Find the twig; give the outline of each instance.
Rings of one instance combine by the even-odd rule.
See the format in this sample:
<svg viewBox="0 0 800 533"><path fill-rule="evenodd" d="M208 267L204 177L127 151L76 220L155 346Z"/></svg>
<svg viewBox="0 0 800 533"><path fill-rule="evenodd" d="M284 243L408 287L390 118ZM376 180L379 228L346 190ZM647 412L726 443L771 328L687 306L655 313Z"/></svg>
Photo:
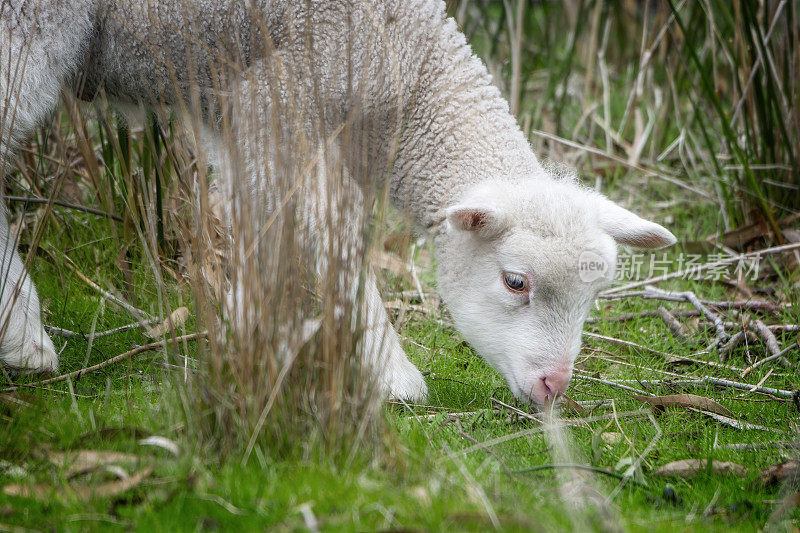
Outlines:
<svg viewBox="0 0 800 533"><path fill-rule="evenodd" d="M774 371L774 368L771 368L757 384L752 387L751 388L748 392L755 392L757 388L758 388L771 376Z"/></svg>
<svg viewBox="0 0 800 533"><path fill-rule="evenodd" d="M718 345L729 337L725 329L723 321L721 317L712 311L698 299L696 295L690 291L686 291L678 293L673 293L653 287L647 286L644 291L662 296L676 296L681 297L686 301L690 303L708 319L712 321L715 327L717 333L714 345Z"/></svg>
<svg viewBox="0 0 800 533"><path fill-rule="evenodd" d="M448 454L447 458L453 458L464 455L485 447L492 446L520 438L540 433L546 430L543 426L538 426L509 434L504 435L482 442L481 446L475 445L459 450L454 451ZM646 417L651 416L649 409L639 409L620 413L599 415L591 417L585 417L578 419L562 419L554 424L560 426L572 426L580 424L585 424L609 419L613 417L642 416Z"/></svg>
<svg viewBox="0 0 800 533"><path fill-rule="evenodd" d="M792 307L790 303L784 306L774 304L770 302L762 300L747 300L725 301L704 300L700 299L701 303L709 307L720 309L743 309L762 311L773 313L777 313L782 311L786 308ZM685 301L685 298L679 293L675 293L667 291L656 292L649 289L622 293L606 294L599 295L599 299L610 300L617 300L632 297L640 297L646 299L652 299L677 302Z"/></svg>
<svg viewBox="0 0 800 533"><path fill-rule="evenodd" d="M664 281L685 276L688 274L697 274L704 271L746 259L800 249L800 242L763 249L745 254L741 254L717 261L700 265L686 269L646 279L633 282L606 290L601 295L601 297L629 290L635 288L650 285Z"/></svg>
<svg viewBox="0 0 800 533"><path fill-rule="evenodd" d="M520 417L541 423L544 421L530 413L524 411L508 404L492 396L490 399L491 402L511 411Z"/></svg>
<svg viewBox="0 0 800 533"><path fill-rule="evenodd" d="M770 354L775 355L781 352L780 346L774 333L760 320L755 320L755 326L756 330L762 338Z"/></svg>
<svg viewBox="0 0 800 533"><path fill-rule="evenodd" d="M658 316L659 314L658 310L649 309L634 313L628 313L614 316L604 317L589 317L585 322L586 324L590 324L610 322L623 322L647 317ZM671 314L676 317L691 317L700 316L701 313L695 309L673 312Z"/></svg>
<svg viewBox="0 0 800 533"><path fill-rule="evenodd" d="M751 342L755 342L758 340L752 332L745 330L741 330L732 335L727 342L720 347L718 351L722 360L725 361L730 353L745 339Z"/></svg>
<svg viewBox="0 0 800 533"><path fill-rule="evenodd" d="M601 468L588 465L578 464L549 464L526 468L514 471L513 474L533 473L539 471L557 469L565 469L582 470L605 475L615 478L619 480L626 481L642 488L649 489L647 486L629 476Z"/></svg>
<svg viewBox="0 0 800 533"><path fill-rule="evenodd" d="M22 384L4 389L0 392L12 392L17 390L22 387L36 387L79 377L85 374L91 373L132 357L140 353L166 347L170 343L177 343L206 338L207 332L196 333L170 338L137 347L97 364L68 373L31 383Z"/></svg>
<svg viewBox="0 0 800 533"><path fill-rule="evenodd" d="M777 324L773 325L769 325L767 326L770 331L779 333L783 333L800 331L800 324Z"/></svg>
<svg viewBox="0 0 800 533"><path fill-rule="evenodd" d="M87 213L102 216L120 222L124 221L120 216L97 209L54 199L52 200L52 204ZM9 202L20 202L36 204L46 204L51 201L45 198L17 196L4 196L3 198Z"/></svg>
<svg viewBox="0 0 800 533"><path fill-rule="evenodd" d="M474 444L479 446L487 453L494 457L503 468L505 470L506 474L513 478L514 474L508 467L504 461L499 457L495 451L488 447L483 446L482 443L464 431L458 418L452 420L460 436L461 436Z"/></svg>
<svg viewBox="0 0 800 533"><path fill-rule="evenodd" d="M648 392L615 382L593 377L580 373L576 370L575 377L583 380L590 381L622 389L623 390L644 396L650 396L652 395Z"/></svg>
<svg viewBox="0 0 800 533"><path fill-rule="evenodd" d="M94 339L126 331L132 329L151 326L161 321L157 316L153 318L147 319L96 333L92 336ZM50 335L72 338L80 338L87 339L88 335L63 328L45 325L44 328Z"/></svg>
<svg viewBox="0 0 800 533"><path fill-rule="evenodd" d="M634 342L607 336L584 331L582 335L592 338L620 346L638 349L662 356L670 360L676 356L657 350L645 346Z"/></svg>
<svg viewBox="0 0 800 533"><path fill-rule="evenodd" d="M737 382L708 376L704 376L698 381L701 383L706 383L743 390L750 392L757 392L787 398L793 397L794 393L793 391L772 388L768 387L758 386L754 387L750 384Z"/></svg>
<svg viewBox="0 0 800 533"><path fill-rule="evenodd" d="M663 306L658 306L657 313L662 320L669 328L674 335L682 339L687 339L687 331L685 326L677 320L675 315Z"/></svg>
<svg viewBox="0 0 800 533"><path fill-rule="evenodd" d="M136 318L144 317L148 319L152 317L147 313L139 309L115 296L98 285L81 272L68 256L63 255L67 262L66 265L83 281L92 288L99 292L107 299L113 302L128 311Z"/></svg>
<svg viewBox="0 0 800 533"><path fill-rule="evenodd" d="M656 350L640 344L625 340L584 331L583 335L616 345L643 350L664 357L667 363L684 363L688 362L721 368L737 372L741 372L741 369L730 365L713 361L708 361L697 359L692 356L679 356ZM693 355L695 356L709 353L709 348Z"/></svg>
<svg viewBox="0 0 800 533"><path fill-rule="evenodd" d="M790 350L796 347L800 346L799 342L796 342L791 344L785 348L781 351L777 353L757 361L747 368L740 374L740 378L743 379L751 372L756 368L771 361L783 358Z"/></svg>

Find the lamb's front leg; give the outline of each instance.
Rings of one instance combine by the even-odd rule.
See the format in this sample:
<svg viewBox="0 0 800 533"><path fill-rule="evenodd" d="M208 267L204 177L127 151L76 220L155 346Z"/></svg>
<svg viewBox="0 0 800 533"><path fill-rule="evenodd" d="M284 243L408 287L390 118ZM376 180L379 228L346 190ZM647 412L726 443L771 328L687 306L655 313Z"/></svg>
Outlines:
<svg viewBox="0 0 800 533"><path fill-rule="evenodd" d="M66 80L74 73L92 35L91 0L11 2L0 0L0 185L4 174L9 171L12 153L32 132L55 107ZM0 205L0 360L15 370L26 371L56 371L57 357L52 342L42 328L38 295L16 250L14 236L9 229L4 207Z"/></svg>
<svg viewBox="0 0 800 533"><path fill-rule="evenodd" d="M58 357L51 339L43 329L40 317L40 305L37 292L26 271L22 261L16 250L13 236L8 225L4 207L0 206L0 274L0 360L15 371L26 372L55 372L58 367Z"/></svg>
<svg viewBox="0 0 800 533"><path fill-rule="evenodd" d="M427 395L427 386L421 373L409 360L400 343L398 335L390 322L373 276L370 272L365 281L362 309L362 318L363 332L362 345L363 355L384 395L394 398L415 401L424 400Z"/></svg>

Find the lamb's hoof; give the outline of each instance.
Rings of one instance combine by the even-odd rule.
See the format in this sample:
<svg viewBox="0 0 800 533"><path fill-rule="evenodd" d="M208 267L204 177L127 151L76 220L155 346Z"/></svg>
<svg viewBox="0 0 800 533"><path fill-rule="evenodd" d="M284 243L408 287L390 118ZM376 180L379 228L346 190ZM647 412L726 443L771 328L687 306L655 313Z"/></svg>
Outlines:
<svg viewBox="0 0 800 533"><path fill-rule="evenodd" d="M403 365L403 368L394 372L389 381L389 395L390 399L403 400L413 403L422 403L427 397L427 385L420 371L410 362L406 361L407 365Z"/></svg>
<svg viewBox="0 0 800 533"><path fill-rule="evenodd" d="M22 375L45 374L55 374L58 370L58 355L51 340L46 334L43 334L35 339L26 339L25 345L21 353L14 356L6 355L4 359L13 372Z"/></svg>

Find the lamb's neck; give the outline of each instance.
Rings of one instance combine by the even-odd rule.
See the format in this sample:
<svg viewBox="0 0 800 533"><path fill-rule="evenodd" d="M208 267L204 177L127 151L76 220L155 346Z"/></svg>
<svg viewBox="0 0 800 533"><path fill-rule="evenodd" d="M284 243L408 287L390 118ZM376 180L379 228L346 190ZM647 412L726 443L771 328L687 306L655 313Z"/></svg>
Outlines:
<svg viewBox="0 0 800 533"><path fill-rule="evenodd" d="M482 62L475 57L452 21L444 24L438 48L431 53L440 61L430 60L428 64L437 64L435 69L421 69L417 96L410 107L392 173L391 192L396 205L409 211L419 224L429 228L442 221L444 208L458 203L465 193L486 180L520 180L541 173L541 167L498 89L491 84L491 78Z"/></svg>

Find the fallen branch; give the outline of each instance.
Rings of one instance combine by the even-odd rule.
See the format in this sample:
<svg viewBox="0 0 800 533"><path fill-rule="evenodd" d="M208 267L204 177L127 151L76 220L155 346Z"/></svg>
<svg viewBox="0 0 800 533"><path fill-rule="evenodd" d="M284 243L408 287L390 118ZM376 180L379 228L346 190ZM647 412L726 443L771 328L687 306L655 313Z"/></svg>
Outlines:
<svg viewBox="0 0 800 533"><path fill-rule="evenodd" d="M591 324L609 322L623 322L648 317L659 316L659 310L648 309L637 313L627 313L619 315L600 318L596 317L589 317L584 323ZM676 317L693 317L700 316L701 313L695 309L673 312L672 315Z"/></svg>
<svg viewBox="0 0 800 533"><path fill-rule="evenodd" d="M762 338L770 354L775 355L781 352L780 346L774 333L760 320L755 320L755 327L756 330Z"/></svg>
<svg viewBox="0 0 800 533"><path fill-rule="evenodd" d="M685 340L688 338L687 328L679 321L677 319L675 315L663 306L659 306L657 310L657 314L668 327L673 335Z"/></svg>
<svg viewBox="0 0 800 533"><path fill-rule="evenodd" d="M648 347L634 342L584 331L582 335L595 339L604 341L615 345L642 350L664 357L670 360L677 356L657 350Z"/></svg>
<svg viewBox="0 0 800 533"><path fill-rule="evenodd" d="M717 333L715 341L713 345L717 345L727 340L729 336L725 330L724 322L721 317L712 311L704 304L700 301L694 293L690 291L686 291L678 293L673 293L653 287L647 286L644 291L661 296L671 296L680 297L694 306L703 316L712 321Z"/></svg>
<svg viewBox="0 0 800 533"><path fill-rule="evenodd" d="M170 338L136 347L130 350L94 365L47 379L31 383L27 383L7 388L0 392L13 392L18 390L22 387L36 387L80 377L80 376L100 370L106 367L130 358L140 353L166 347L169 343L177 343L194 340L207 337L207 332L200 332L191 334Z"/></svg>
<svg viewBox="0 0 800 533"><path fill-rule="evenodd" d="M728 355L745 340L754 343L757 341L757 337L752 332L745 330L741 330L732 335L725 344L719 347L719 354L722 360L725 361Z"/></svg>

